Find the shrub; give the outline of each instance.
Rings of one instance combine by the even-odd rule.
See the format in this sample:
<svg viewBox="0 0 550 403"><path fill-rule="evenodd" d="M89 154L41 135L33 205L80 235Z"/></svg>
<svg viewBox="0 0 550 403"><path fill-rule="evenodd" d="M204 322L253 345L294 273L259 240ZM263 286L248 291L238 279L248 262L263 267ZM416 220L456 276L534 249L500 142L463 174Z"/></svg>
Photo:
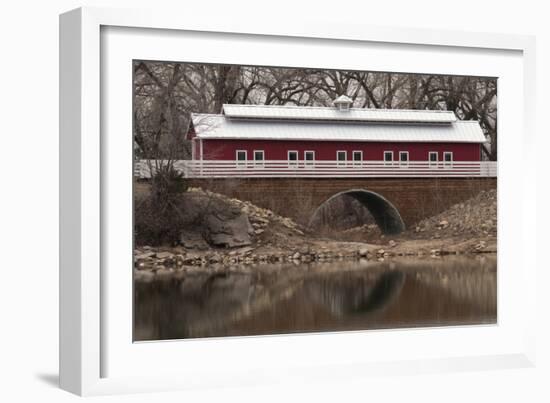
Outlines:
<svg viewBox="0 0 550 403"><path fill-rule="evenodd" d="M186 221L182 211L180 202L181 194L187 190L187 182L179 172L175 171L172 167L159 169L151 179L150 184L150 192L144 197L139 199L135 197L134 214L134 232L136 245L151 245L153 246L175 244L179 241L180 232Z"/></svg>

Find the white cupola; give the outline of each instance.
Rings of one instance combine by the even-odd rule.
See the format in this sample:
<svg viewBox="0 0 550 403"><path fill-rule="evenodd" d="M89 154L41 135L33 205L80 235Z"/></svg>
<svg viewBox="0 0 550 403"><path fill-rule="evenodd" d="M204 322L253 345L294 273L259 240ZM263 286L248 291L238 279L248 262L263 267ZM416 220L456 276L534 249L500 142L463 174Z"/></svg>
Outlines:
<svg viewBox="0 0 550 403"><path fill-rule="evenodd" d="M333 101L333 103L336 108L341 111L348 111L351 107L353 103L353 102L350 98L345 95L341 95Z"/></svg>

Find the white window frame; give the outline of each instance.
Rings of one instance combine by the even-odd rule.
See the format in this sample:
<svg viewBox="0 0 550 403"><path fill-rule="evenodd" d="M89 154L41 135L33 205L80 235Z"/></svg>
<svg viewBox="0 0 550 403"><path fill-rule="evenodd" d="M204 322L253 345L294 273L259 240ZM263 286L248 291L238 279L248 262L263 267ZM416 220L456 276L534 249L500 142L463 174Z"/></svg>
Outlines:
<svg viewBox="0 0 550 403"><path fill-rule="evenodd" d="M385 151L383 151L383 160L384 164L391 165L393 164L394 160L394 152L389 150ZM391 160L389 161L386 160L386 155L387 153L391 154Z"/></svg>
<svg viewBox="0 0 550 403"><path fill-rule="evenodd" d="M299 157L299 151L295 150L287 150L287 157L288 165L291 166L296 166L298 165ZM296 158L295 160L291 160L290 157L290 153L294 153L296 154Z"/></svg>
<svg viewBox="0 0 550 403"><path fill-rule="evenodd" d="M452 167L453 165L454 160L454 156L453 152L449 151L444 151L443 154L443 163L445 167ZM450 161L446 161L446 155L450 155L451 156L451 160Z"/></svg>
<svg viewBox="0 0 550 403"><path fill-rule="evenodd" d="M245 165L248 159L248 157L247 150L236 150L235 153L235 159L237 164L241 165ZM238 157L239 153L244 153L245 159L243 160L239 160Z"/></svg>
<svg viewBox="0 0 550 403"><path fill-rule="evenodd" d="M337 166L345 166L347 163L347 151L345 150L337 150L336 152L336 156ZM342 153L344 154L344 160L339 160L339 154Z"/></svg>
<svg viewBox="0 0 550 403"><path fill-rule="evenodd" d="M314 165L315 161L315 151L311 150L305 150L304 153L304 165ZM306 160L306 156L309 152L310 153L313 155L313 159L311 160Z"/></svg>
<svg viewBox="0 0 550 403"><path fill-rule="evenodd" d="M363 161L363 151L361 150L353 150L352 153L352 162L355 164L364 162ZM360 160L355 160L355 155L357 152L360 156Z"/></svg>
<svg viewBox="0 0 550 403"><path fill-rule="evenodd" d="M430 168L436 168L438 165L438 159L439 153L436 151L429 151L428 154L428 164ZM431 155L433 155L434 153L436 157L435 161L432 161L431 159Z"/></svg>
<svg viewBox="0 0 550 403"><path fill-rule="evenodd" d="M409 164L410 159L409 158L409 151L399 151L399 165L402 166L408 166ZM406 155L407 157L406 161L402 161L401 157L402 155Z"/></svg>
<svg viewBox="0 0 550 403"><path fill-rule="evenodd" d="M265 155L265 151L263 150L253 150L253 158L254 166L257 167L264 167ZM257 160L256 157L256 153L261 153L262 155L262 160Z"/></svg>

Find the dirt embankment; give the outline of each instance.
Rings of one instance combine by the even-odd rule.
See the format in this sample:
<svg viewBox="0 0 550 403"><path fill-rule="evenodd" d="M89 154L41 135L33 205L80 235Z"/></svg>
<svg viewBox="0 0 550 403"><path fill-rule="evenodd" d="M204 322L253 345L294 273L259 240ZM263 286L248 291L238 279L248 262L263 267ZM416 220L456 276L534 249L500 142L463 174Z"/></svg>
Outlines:
<svg viewBox="0 0 550 403"><path fill-rule="evenodd" d="M390 237L381 235L376 227L365 226L320 236L302 227L289 218L280 216L269 210L256 206L249 202L228 198L222 195L194 188L181 196L196 201L189 205L204 208L204 202L197 204L196 200L208 200L208 206L216 206L214 210L201 212L202 224L183 229L179 244L164 247L138 246L135 252L136 269L148 269L171 270L186 266L246 264L269 262L304 262L351 258L384 259L394 256L436 256L448 254L487 253L496 252L497 216L496 191L483 192L468 201L456 205L438 215L422 221L402 234Z"/></svg>
<svg viewBox="0 0 550 403"><path fill-rule="evenodd" d="M362 242L389 247L394 254L403 253L408 254L412 251L419 253L439 253L443 254L468 253L487 253L496 252L497 232L497 193L495 189L488 191L482 191L476 196L462 203L454 205L442 213L424 220L409 228L402 234L390 237L383 235L375 225L369 225L353 228L339 233L340 239Z"/></svg>

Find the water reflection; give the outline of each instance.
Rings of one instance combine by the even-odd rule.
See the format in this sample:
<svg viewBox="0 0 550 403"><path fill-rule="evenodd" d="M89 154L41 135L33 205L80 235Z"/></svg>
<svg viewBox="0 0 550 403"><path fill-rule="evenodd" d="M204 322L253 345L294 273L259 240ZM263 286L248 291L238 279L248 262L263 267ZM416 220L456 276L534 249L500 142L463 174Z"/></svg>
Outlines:
<svg viewBox="0 0 550 403"><path fill-rule="evenodd" d="M326 275L311 279L304 286L303 292L307 294L307 299L325 308L335 316L356 315L371 312L384 307L399 295L405 279L405 274L400 271L391 271L380 274L377 278L370 278L361 273L343 273L338 276Z"/></svg>
<svg viewBox="0 0 550 403"><path fill-rule="evenodd" d="M242 272L226 272L210 274L197 272L145 283L135 282L135 340L149 340L306 332L491 323L496 322L496 259L453 258L449 259L394 262L338 262L303 265L265 265Z"/></svg>

